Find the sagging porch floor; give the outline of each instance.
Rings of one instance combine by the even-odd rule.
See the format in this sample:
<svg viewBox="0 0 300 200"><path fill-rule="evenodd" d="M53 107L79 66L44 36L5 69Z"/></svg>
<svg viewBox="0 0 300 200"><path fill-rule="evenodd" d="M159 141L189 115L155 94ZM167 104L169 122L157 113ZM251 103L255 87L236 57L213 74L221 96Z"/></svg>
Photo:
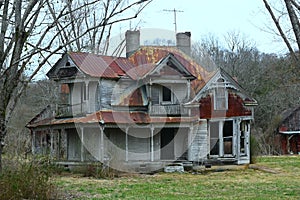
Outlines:
<svg viewBox="0 0 300 200"><path fill-rule="evenodd" d="M170 160L150 161L126 161L115 164L116 163L105 163L106 167L111 167L117 170L126 172L135 173L153 173L163 171L164 167L174 164L182 164L186 172L187 171L196 171L204 169L218 169L222 170L237 168L245 168L244 163L240 163L243 165L238 165L236 160L229 159L225 160L218 160L212 159L214 160L205 160L198 162L193 162L185 160L178 160L174 161ZM71 170L78 167L82 168L86 166L102 166L103 164L98 161L83 162L79 161L53 161L53 163L62 166Z"/></svg>

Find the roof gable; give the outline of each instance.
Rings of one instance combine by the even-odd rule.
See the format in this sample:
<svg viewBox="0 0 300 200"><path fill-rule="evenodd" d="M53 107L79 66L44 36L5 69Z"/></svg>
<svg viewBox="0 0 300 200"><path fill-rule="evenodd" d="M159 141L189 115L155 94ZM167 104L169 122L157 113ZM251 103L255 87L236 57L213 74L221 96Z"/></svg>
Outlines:
<svg viewBox="0 0 300 200"><path fill-rule="evenodd" d="M194 77L179 61L172 53L169 53L157 63L156 67L154 68L146 74L145 74L143 78L144 78L147 76L155 75L168 76L178 76L185 77L188 79L195 79L195 75Z"/></svg>
<svg viewBox="0 0 300 200"><path fill-rule="evenodd" d="M191 81L191 88L193 93L197 93L205 84L206 80L212 76L212 73L205 70L205 68L200 65L189 56L184 53L175 47L171 47L163 46L165 47L149 46L142 46L134 53L128 58L134 65L142 69L135 72L132 74L137 74L136 77L143 77L147 74L149 74L156 69L156 65L164 60L170 54L172 54L174 58L172 61L176 62L175 61L180 63L177 67L178 70L183 70L179 68L185 68L191 75L195 77L195 79ZM143 73L138 72L140 71Z"/></svg>
<svg viewBox="0 0 300 200"><path fill-rule="evenodd" d="M54 65L48 72L46 75L51 79L66 78L74 77L78 76L83 75L82 71L79 69L73 61L68 54L64 54Z"/></svg>
<svg viewBox="0 0 300 200"><path fill-rule="evenodd" d="M119 78L125 75L127 71L131 70L134 66L127 58L98 55L90 53L78 52L70 52L63 55L61 59L51 68L47 74L48 78L56 78L75 77L79 75L85 76L87 75L92 77L113 78Z"/></svg>
<svg viewBox="0 0 300 200"><path fill-rule="evenodd" d="M227 89L231 89L238 92L240 96L244 99L244 103L248 105L257 105L257 101L248 95L246 92L237 81L234 80L227 72L220 68L210 77L210 78L201 89L195 96L193 100L190 102L197 102L205 95L207 91L217 87L219 80L223 80L222 81L224 85Z"/></svg>

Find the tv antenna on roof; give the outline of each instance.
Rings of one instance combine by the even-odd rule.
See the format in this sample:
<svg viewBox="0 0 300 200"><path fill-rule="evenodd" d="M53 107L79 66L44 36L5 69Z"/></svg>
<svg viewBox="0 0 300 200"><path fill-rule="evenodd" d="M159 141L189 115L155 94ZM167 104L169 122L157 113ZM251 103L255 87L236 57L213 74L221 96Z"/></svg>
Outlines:
<svg viewBox="0 0 300 200"><path fill-rule="evenodd" d="M174 14L174 21L175 29L175 33L177 33L177 29L176 14L178 12L185 12L181 10L178 10L174 8L173 10L169 10L165 9L163 11L169 12L173 12Z"/></svg>

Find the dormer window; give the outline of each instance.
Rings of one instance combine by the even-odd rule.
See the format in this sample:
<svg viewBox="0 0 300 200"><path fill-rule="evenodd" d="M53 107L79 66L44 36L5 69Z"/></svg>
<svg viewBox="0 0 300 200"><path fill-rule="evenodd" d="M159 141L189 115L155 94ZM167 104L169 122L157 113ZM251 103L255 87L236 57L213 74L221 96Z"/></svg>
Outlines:
<svg viewBox="0 0 300 200"><path fill-rule="evenodd" d="M223 78L219 78L216 83L216 86L214 90L214 110L227 110L228 108L228 96L225 85L225 80Z"/></svg>
<svg viewBox="0 0 300 200"><path fill-rule="evenodd" d="M151 93L152 105L165 105L174 104L176 101L177 103L176 98L173 92L172 93L172 89L170 86L156 85L152 85Z"/></svg>

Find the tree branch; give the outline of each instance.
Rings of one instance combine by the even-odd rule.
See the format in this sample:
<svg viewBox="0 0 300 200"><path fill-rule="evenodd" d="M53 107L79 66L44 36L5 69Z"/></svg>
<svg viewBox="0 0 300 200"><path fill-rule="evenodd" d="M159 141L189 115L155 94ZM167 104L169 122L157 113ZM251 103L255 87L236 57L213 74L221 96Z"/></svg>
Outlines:
<svg viewBox="0 0 300 200"><path fill-rule="evenodd" d="M292 47L289 41L283 31L280 25L278 20L276 18L268 2L266 1L268 0L263 0L264 3L266 8L271 16L271 17L277 28L280 34L280 35L284 41L293 59L296 61L298 60Z"/></svg>

